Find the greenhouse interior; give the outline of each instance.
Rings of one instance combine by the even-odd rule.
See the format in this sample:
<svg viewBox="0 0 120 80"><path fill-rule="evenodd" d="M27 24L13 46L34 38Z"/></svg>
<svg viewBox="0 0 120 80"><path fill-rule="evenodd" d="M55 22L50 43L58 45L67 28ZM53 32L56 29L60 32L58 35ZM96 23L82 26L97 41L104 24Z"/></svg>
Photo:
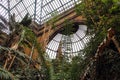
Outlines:
<svg viewBox="0 0 120 80"><path fill-rule="evenodd" d="M0 80L120 80L120 0L0 0Z"/></svg>

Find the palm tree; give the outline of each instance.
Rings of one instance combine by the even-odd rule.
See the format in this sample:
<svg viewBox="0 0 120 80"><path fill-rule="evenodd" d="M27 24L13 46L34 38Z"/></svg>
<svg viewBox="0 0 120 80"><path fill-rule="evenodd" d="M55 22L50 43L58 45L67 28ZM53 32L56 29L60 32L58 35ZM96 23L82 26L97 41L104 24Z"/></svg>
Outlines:
<svg viewBox="0 0 120 80"><path fill-rule="evenodd" d="M14 78L16 77L13 75L13 74L6 70L2 68L0 68L0 80L18 80Z"/></svg>

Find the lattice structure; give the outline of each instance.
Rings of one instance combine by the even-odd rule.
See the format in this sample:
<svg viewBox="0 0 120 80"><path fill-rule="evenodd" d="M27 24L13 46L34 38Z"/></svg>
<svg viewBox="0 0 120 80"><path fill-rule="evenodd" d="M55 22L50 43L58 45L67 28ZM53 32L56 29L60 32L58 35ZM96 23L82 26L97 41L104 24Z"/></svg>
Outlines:
<svg viewBox="0 0 120 80"><path fill-rule="evenodd" d="M73 50L72 49L72 45L71 36L73 35L67 36L63 35L62 38L61 43L62 41L61 45L62 43L61 48L62 46L62 53L66 59L67 57L68 61L72 56Z"/></svg>
<svg viewBox="0 0 120 80"><path fill-rule="evenodd" d="M77 4L81 2L80 0L0 0L0 15L1 15L8 19L9 21L9 16L14 13L16 14L16 20L19 21L25 16L25 14L29 13L30 15L33 19L34 20L39 23L42 24L48 20L53 17L54 14L58 15L75 6L75 4Z"/></svg>
<svg viewBox="0 0 120 80"><path fill-rule="evenodd" d="M46 47L46 53L48 54L49 58L54 59L57 57L59 51L60 52L62 52L62 55L65 55L67 57L71 57L71 58L76 56L80 54L81 56L81 51L83 50L85 45L86 45L87 41L88 43L89 41L92 36L90 35L86 35L87 26L85 25L79 25L79 29L74 33L69 36L64 35L60 33L59 33L50 41ZM59 50L61 49L61 51Z"/></svg>

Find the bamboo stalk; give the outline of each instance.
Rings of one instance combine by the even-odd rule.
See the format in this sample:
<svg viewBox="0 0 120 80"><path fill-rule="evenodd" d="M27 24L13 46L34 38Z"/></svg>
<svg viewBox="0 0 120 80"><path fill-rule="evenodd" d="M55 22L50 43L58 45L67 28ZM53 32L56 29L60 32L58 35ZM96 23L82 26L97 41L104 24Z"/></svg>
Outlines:
<svg viewBox="0 0 120 80"><path fill-rule="evenodd" d="M89 15L89 16L96 27L97 30L97 25L92 16Z"/></svg>
<svg viewBox="0 0 120 80"><path fill-rule="evenodd" d="M8 69L9 71L14 61L16 56L14 54L12 60L10 63L10 65L9 65ZM18 43L17 43L11 48L15 50L18 48Z"/></svg>
<svg viewBox="0 0 120 80"><path fill-rule="evenodd" d="M6 69L6 67L8 63L8 62L11 58L10 51L8 52L9 56L8 54L9 58L8 56L7 58L4 65L4 69Z"/></svg>
<svg viewBox="0 0 120 80"><path fill-rule="evenodd" d="M22 32L20 40L13 46L12 47L13 50L15 50L19 47L18 46L23 39L25 31L23 29L23 32ZM9 71L16 57L15 55L14 55L10 64L8 68Z"/></svg>
<svg viewBox="0 0 120 80"><path fill-rule="evenodd" d="M8 62L8 59L6 59L3 69L4 68L5 70Z"/></svg>
<svg viewBox="0 0 120 80"><path fill-rule="evenodd" d="M35 44L35 42L32 47L29 60L28 67L30 66L30 62L32 58L34 52Z"/></svg>
<svg viewBox="0 0 120 80"><path fill-rule="evenodd" d="M10 64L8 68L9 71L16 57L15 55L14 55Z"/></svg>

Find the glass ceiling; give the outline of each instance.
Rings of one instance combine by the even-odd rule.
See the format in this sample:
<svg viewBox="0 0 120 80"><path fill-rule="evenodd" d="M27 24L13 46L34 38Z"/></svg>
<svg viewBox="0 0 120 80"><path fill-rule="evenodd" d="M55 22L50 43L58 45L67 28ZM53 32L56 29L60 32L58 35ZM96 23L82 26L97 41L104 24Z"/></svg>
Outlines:
<svg viewBox="0 0 120 80"><path fill-rule="evenodd" d="M81 2L81 0L0 0L0 15L4 16L8 21L10 16L10 15L14 13L15 13L16 21L21 21L26 14L29 13L33 20L39 23L40 25L47 21L51 18L55 16L52 15L55 13L57 15L62 13L68 10L73 7L77 4ZM87 42L89 41L90 37L91 36L86 35L85 28L84 30L85 25L80 25L78 31L76 33L72 34L70 38L69 37L59 33L54 37L52 41L50 41L48 45L46 47L46 53L48 54L49 58L54 59L56 58L58 52L59 46L60 48L61 46L61 50L63 55L67 55L68 57L72 55L72 56L76 56L79 55ZM60 43L62 43L62 45L60 46ZM65 39L66 37L67 39L67 40ZM67 44L70 43L72 44ZM68 49L69 47L69 51ZM69 54L67 54L68 52Z"/></svg>
<svg viewBox="0 0 120 80"><path fill-rule="evenodd" d="M33 19L34 20L41 24L48 20L48 19L52 18L52 15L55 11L58 15L59 14L73 7L75 6L73 5L80 3L80 0L0 0L0 15L4 16L5 18L9 19L9 15L15 13L16 15L16 19L17 21L21 21L21 20L28 12Z"/></svg>
<svg viewBox="0 0 120 80"><path fill-rule="evenodd" d="M70 40L68 39L63 38L65 37L69 37L64 35L60 33L59 33L50 41L46 47L46 53L47 53L49 58L51 59L55 59L59 53L58 52L59 48L61 47L62 56L63 55L68 57L72 57L70 58L80 55L84 56L85 55L81 54L83 49L84 49L85 46L88 41L89 43L89 41L92 36L90 35L86 35L87 27L86 25L79 25L79 29L77 30L78 31L70 35ZM71 42L70 43L70 44L67 43Z"/></svg>

